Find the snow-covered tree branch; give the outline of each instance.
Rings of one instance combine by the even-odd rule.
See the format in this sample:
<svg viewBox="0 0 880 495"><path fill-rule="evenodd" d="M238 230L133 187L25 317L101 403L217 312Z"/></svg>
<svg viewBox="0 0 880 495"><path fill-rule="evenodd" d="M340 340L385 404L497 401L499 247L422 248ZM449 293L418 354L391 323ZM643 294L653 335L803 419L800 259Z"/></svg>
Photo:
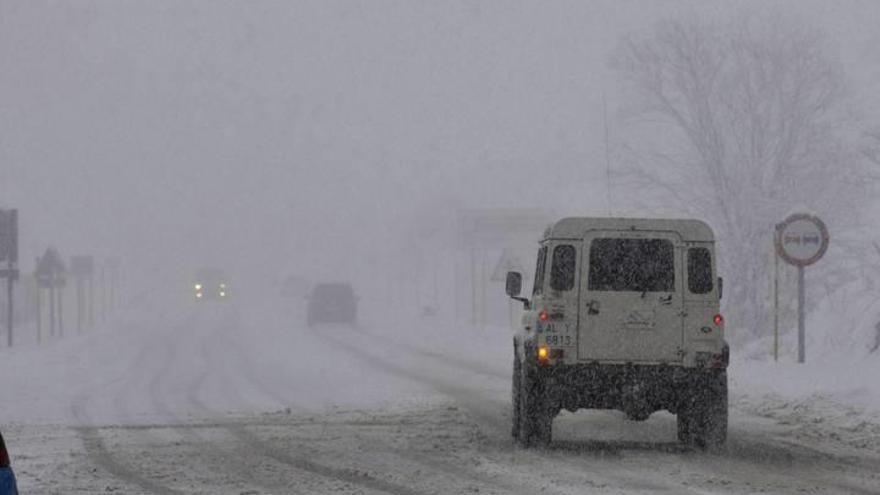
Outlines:
<svg viewBox="0 0 880 495"><path fill-rule="evenodd" d="M626 37L611 62L632 95L628 104L620 180L645 192L639 196L646 205L669 206L709 221L719 235L722 269L729 282L728 310L738 324L757 332L765 329L768 262L773 225L795 209L809 209L824 217L835 235L855 227L860 205L868 198L869 182L877 179L866 165L867 152L859 153L846 105L849 95L843 70L831 55L820 32L780 22L773 23L744 19L725 26L677 21L659 23L651 34ZM826 275L844 265L830 264L822 269Z"/></svg>

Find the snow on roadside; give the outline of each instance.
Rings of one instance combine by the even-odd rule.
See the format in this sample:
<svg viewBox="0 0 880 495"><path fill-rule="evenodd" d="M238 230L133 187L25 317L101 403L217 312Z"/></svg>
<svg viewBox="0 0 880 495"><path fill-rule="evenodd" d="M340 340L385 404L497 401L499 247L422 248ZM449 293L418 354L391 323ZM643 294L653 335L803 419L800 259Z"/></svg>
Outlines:
<svg viewBox="0 0 880 495"><path fill-rule="evenodd" d="M796 322L783 321L779 344L779 360L775 362L773 356L773 337L771 333L732 350L731 380L732 406L797 427L793 433L804 438L820 441L823 446L838 444L880 452L880 373L880 352L870 352L878 337L877 323L880 319L880 301L860 282L854 282L810 307L805 324L806 332L806 359L804 364L797 364L797 339Z"/></svg>
<svg viewBox="0 0 880 495"><path fill-rule="evenodd" d="M792 434L800 440L810 440L827 448L835 445L867 449L880 455L880 386L875 378L880 375L880 361L864 357L860 359L814 359L800 365L790 361L775 363L771 360L734 360L731 367L731 406L753 414L769 418L781 424L792 426Z"/></svg>
<svg viewBox="0 0 880 495"><path fill-rule="evenodd" d="M80 334L68 328L64 337L46 338L42 344L31 343L0 349L0 386L5 398L0 404L0 418L6 423L39 423L66 422L72 419L70 405L78 395L88 390L98 390L111 385L114 380L122 376L126 368L133 360L139 346L126 343L133 338L146 340L151 329L145 327L145 314L151 313L141 310L121 310L103 323ZM154 315L152 321L157 322Z"/></svg>

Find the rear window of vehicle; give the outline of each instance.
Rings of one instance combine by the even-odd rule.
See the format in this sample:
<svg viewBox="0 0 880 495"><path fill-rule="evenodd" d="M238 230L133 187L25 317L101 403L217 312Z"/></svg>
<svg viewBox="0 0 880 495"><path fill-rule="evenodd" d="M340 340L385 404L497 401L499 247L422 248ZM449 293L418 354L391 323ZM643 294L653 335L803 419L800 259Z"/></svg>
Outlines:
<svg viewBox="0 0 880 495"><path fill-rule="evenodd" d="M691 248L688 251L687 262L689 292L696 294L705 294L713 291L713 282L711 262L711 252L706 248Z"/></svg>
<svg viewBox="0 0 880 495"><path fill-rule="evenodd" d="M589 290L598 291L674 292L675 283L674 250L672 242L664 239L602 238L592 240L590 251L590 261L588 282Z"/></svg>
<svg viewBox="0 0 880 495"><path fill-rule="evenodd" d="M573 289L575 277L576 251L573 245L559 245L554 248L552 261L550 285L553 290L560 291L567 291Z"/></svg>
<svg viewBox="0 0 880 495"><path fill-rule="evenodd" d="M538 254L533 289L533 295L540 295L543 291L543 284L546 261L547 247L540 247Z"/></svg>

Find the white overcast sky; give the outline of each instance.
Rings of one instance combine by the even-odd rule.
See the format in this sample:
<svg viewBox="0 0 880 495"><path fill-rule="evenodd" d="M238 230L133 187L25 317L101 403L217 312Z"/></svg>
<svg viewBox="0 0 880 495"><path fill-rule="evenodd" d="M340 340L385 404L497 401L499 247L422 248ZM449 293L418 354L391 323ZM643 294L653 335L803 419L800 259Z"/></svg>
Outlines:
<svg viewBox="0 0 880 495"><path fill-rule="evenodd" d="M880 70L880 1L695 2L625 1L262 1L0 0L0 205L20 208L23 232L22 256L28 261L50 242L67 254L90 252L139 260L146 266L193 264L204 258L219 264L246 257L264 264L293 252L319 263L331 263L351 246L376 251L424 209L442 207L541 207L584 212L603 209L602 97L614 98L617 82L605 63L623 33L648 30L659 19L686 16L722 20L746 13L793 16L824 31L840 55L867 109L876 108Z"/></svg>

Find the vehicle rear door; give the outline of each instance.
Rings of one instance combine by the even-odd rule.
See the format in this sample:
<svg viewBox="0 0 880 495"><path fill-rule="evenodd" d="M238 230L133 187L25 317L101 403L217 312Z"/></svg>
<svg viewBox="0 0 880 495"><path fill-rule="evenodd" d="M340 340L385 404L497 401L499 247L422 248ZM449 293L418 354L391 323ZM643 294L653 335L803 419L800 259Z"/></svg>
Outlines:
<svg viewBox="0 0 880 495"><path fill-rule="evenodd" d="M682 316L683 305L682 290L683 286L681 257L682 241L678 233L663 231L589 231L584 238L581 268L581 288L578 348L579 360L594 360L632 362L680 362L682 358L683 327Z"/></svg>

